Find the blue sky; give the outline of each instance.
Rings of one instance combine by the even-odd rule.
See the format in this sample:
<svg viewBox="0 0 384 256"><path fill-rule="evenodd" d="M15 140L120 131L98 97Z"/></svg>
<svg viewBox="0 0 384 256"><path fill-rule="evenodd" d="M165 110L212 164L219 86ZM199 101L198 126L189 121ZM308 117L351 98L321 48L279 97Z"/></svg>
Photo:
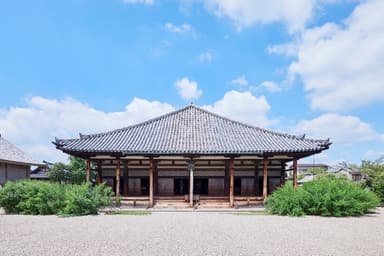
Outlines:
<svg viewBox="0 0 384 256"><path fill-rule="evenodd" d="M383 1L301 0L254 1L250 0L108 0L102 1L76 0L70 1L0 1L0 133L39 160L65 160L65 156L56 150L50 143L55 137L76 137L79 132L92 133L132 124L184 106L191 102L227 117L274 130L317 138L332 138L332 149L315 157L316 162L334 163L345 161L358 163L363 159L375 159L384 154L384 83L384 27L380 16L384 6Z"/></svg>

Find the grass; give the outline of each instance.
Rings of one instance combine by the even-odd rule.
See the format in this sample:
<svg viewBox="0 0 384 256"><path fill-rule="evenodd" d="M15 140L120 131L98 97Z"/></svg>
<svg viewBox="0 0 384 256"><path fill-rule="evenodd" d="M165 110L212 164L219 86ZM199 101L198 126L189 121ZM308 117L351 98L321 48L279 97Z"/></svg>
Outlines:
<svg viewBox="0 0 384 256"><path fill-rule="evenodd" d="M147 211L136 211L127 210L123 211L114 211L108 212L105 214L110 215L123 215L136 216L140 216L151 215L151 212Z"/></svg>

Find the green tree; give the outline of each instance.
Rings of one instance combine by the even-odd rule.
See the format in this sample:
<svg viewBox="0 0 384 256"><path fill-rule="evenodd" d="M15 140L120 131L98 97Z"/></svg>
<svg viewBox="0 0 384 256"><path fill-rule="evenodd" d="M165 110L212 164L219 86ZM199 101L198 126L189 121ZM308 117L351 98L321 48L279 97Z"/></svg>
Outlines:
<svg viewBox="0 0 384 256"><path fill-rule="evenodd" d="M54 164L51 170L49 170L48 175L49 179L54 182L64 183L68 183L70 174L68 167L68 166L61 162L58 162Z"/></svg>
<svg viewBox="0 0 384 256"><path fill-rule="evenodd" d="M70 156L69 160L71 160L67 166L63 163L55 163L52 169L48 173L50 180L55 182L75 184L83 184L86 180L86 161L81 158ZM96 175L94 164L91 163L91 181L95 179Z"/></svg>
<svg viewBox="0 0 384 256"><path fill-rule="evenodd" d="M383 158L379 158L378 160L374 161L365 161L367 160L362 161L362 165L361 168L363 173L366 177L366 186L368 187L375 193L380 197L382 205L383 203L384 205L384 169Z"/></svg>

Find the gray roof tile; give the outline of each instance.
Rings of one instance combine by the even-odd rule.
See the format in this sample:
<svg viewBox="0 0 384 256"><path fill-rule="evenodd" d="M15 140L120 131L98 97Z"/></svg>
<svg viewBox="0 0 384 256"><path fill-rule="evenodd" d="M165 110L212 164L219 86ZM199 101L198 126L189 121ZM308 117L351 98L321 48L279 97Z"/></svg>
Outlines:
<svg viewBox="0 0 384 256"><path fill-rule="evenodd" d="M18 163L22 164L35 165L43 165L43 164L35 160L30 156L11 143L0 135L0 162L3 161Z"/></svg>
<svg viewBox="0 0 384 256"><path fill-rule="evenodd" d="M139 154L246 154L291 153L315 153L329 148L330 140L318 140L308 139L303 136L297 136L270 131L228 119L195 106L190 105L184 108L145 122L108 132L90 135L80 135L80 138L72 139L56 139L54 143L58 149L68 153L119 153L128 155Z"/></svg>

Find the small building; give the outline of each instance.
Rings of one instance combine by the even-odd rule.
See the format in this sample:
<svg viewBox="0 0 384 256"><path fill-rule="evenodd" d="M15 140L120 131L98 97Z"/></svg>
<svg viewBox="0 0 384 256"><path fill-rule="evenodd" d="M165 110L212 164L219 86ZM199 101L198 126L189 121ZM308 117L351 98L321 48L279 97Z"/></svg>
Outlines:
<svg viewBox="0 0 384 256"><path fill-rule="evenodd" d="M44 166L44 164L37 161L7 140L0 134L0 185L3 185L6 181L13 180L29 178L30 171L32 166Z"/></svg>
<svg viewBox="0 0 384 256"><path fill-rule="evenodd" d="M311 164L305 163L301 163L297 165L297 172L298 174L302 174L306 172L311 169L316 168L321 168L325 170L325 171L329 171L327 170L331 167L329 165L320 163L320 164L313 163ZM293 173L293 168L292 164L289 168L289 169L287 172L287 177L292 177Z"/></svg>
<svg viewBox="0 0 384 256"><path fill-rule="evenodd" d="M352 181L361 181L365 178L364 177L359 168L342 166L334 166L336 167L331 167L328 171L328 172L337 176L343 176Z"/></svg>
<svg viewBox="0 0 384 256"><path fill-rule="evenodd" d="M87 159L87 181L90 177L90 166L91 160L97 167L97 182L104 182L112 186L116 194L124 196L127 200L131 197L140 197L148 201L149 208L161 200L171 199L177 200L185 198L191 207L198 201L217 199L225 200L232 208L236 202L255 200L265 200L268 194L284 182L287 162L294 162L294 186L297 186L297 160L327 150L332 143L328 140L318 140L271 131L246 124L223 117L193 105L190 105L181 109L141 123L123 128L102 133L87 135L80 134L80 138L64 139L57 139L53 142L59 150L71 155Z"/></svg>
<svg viewBox="0 0 384 256"><path fill-rule="evenodd" d="M30 179L35 180L41 180L45 181L49 180L48 171L53 167L53 163L43 160L44 166L38 166L32 170L31 169L30 175Z"/></svg>

